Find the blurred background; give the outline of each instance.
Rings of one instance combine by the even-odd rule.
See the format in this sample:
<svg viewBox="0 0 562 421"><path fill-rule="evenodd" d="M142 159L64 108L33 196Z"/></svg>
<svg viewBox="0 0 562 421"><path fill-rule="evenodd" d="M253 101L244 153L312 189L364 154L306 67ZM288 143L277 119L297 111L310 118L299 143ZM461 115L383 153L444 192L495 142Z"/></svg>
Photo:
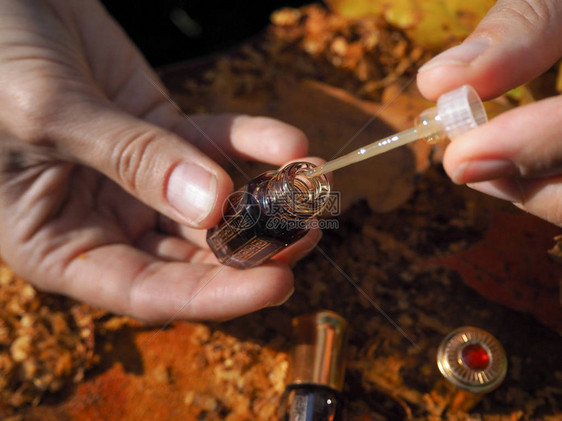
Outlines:
<svg viewBox="0 0 562 421"><path fill-rule="evenodd" d="M246 0L234 2L227 1L181 0L140 0L133 2L126 0L102 0L107 9L121 25L155 68L224 50L232 47L264 30L269 22L269 16L273 11L282 7L297 7L311 2L300 0Z"/></svg>

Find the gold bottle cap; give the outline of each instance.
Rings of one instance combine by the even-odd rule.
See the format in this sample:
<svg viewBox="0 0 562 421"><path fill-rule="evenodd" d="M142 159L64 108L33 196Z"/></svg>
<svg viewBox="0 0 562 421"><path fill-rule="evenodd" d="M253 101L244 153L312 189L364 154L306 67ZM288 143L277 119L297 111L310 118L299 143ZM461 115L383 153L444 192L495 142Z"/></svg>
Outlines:
<svg viewBox="0 0 562 421"><path fill-rule="evenodd" d="M292 372L292 384L312 384L328 386L338 391L342 391L345 371L345 351L347 339L348 323L344 318L331 311L322 311L316 313L295 317L292 322L293 328L293 339L294 343L291 354Z"/></svg>
<svg viewBox="0 0 562 421"><path fill-rule="evenodd" d="M507 360L504 349L496 338L489 333L479 328L467 326L454 330L443 340L438 349L437 358L437 365L444 377L456 386L474 393L486 393L498 387L504 379L507 371Z"/></svg>

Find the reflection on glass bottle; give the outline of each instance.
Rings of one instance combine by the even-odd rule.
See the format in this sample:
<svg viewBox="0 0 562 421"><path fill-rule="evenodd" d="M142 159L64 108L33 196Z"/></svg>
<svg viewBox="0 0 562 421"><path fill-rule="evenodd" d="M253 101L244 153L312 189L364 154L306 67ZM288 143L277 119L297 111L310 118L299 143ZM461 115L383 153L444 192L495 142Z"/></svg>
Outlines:
<svg viewBox="0 0 562 421"><path fill-rule="evenodd" d="M294 343L291 353L291 381L286 390L280 410L279 420L284 421L343 421L343 400L341 394L345 370L344 360L347 337L347 321L336 313L329 311L323 311L316 313L298 317L293 320L293 337Z"/></svg>
<svg viewBox="0 0 562 421"><path fill-rule="evenodd" d="M309 178L305 174L315 166L305 162L295 162L287 165L278 171L269 171L253 179L245 186L231 195L223 207L223 220L216 226L208 230L207 237L208 244L221 263L240 268L252 267L260 264L305 235L308 231L310 221L322 211L327 202L330 191L330 184L325 176Z"/></svg>
<svg viewBox="0 0 562 421"><path fill-rule="evenodd" d="M317 385L292 385L287 388L286 404L287 412L284 416L280 418L283 421L338 421L343 419L342 410L342 399L339 392L332 389Z"/></svg>

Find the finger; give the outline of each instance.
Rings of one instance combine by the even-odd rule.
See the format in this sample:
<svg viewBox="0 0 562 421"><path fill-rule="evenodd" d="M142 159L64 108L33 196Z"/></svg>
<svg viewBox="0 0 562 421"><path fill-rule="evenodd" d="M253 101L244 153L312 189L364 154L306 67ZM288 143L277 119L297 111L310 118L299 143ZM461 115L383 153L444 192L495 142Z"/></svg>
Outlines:
<svg viewBox="0 0 562 421"><path fill-rule="evenodd" d="M303 132L294 127L274 119L263 117L252 117L233 114L187 116L172 100L169 93L156 74L123 34L121 29L111 22L105 22L112 40L120 43L121 48L111 50L120 51L126 49L132 51L133 61L122 73L128 78L107 78L104 72L109 65L107 59L123 64L117 57L109 58L105 55L92 63L93 70L111 101L124 111L168 130L173 131L190 142L215 160L230 161L234 156L247 158L279 165L289 160L305 155L308 148L308 142ZM94 36L89 37L97 40L98 27L89 22L84 22L84 32ZM93 15L99 15L99 19L108 19L107 13L97 9Z"/></svg>
<svg viewBox="0 0 562 421"><path fill-rule="evenodd" d="M59 120L62 124L50 123L50 127L55 129L52 137L59 141L59 149L69 152L73 158L102 172L110 177L140 200L180 223L192 227L208 227L214 225L220 216L220 207L215 205L223 202L232 189L231 180L222 168L191 144L191 138L184 139L98 103L81 104L76 107L70 107ZM252 158L278 163L302 154L307 150L306 138L300 131L285 124L271 119L243 117L235 118L224 116L213 123L213 117L201 118L202 126L192 119L188 124L192 129L186 136L198 134L195 142L210 144L228 158L230 153L253 155L246 150L256 147L256 152ZM270 137L271 142L263 142L261 135Z"/></svg>
<svg viewBox="0 0 562 421"><path fill-rule="evenodd" d="M552 223L558 226L562 227L562 176L555 176L538 179L505 178L496 180L469 184L471 188L502 200L506 200L511 202L521 209Z"/></svg>
<svg viewBox="0 0 562 421"><path fill-rule="evenodd" d="M312 252L322 237L322 231L317 228L311 228L305 236L293 244L283 250L273 257L275 260L280 261L292 266Z"/></svg>
<svg viewBox="0 0 562 421"><path fill-rule="evenodd" d="M181 224L176 223L172 221L168 221L166 224L166 232L169 234L173 234L185 239L191 243L196 245L201 248L207 248L206 233L200 230L194 230ZM292 160L286 163L299 161L310 162L316 165L320 165L325 162L323 159L316 157L306 157L304 158ZM224 201L219 204L220 209L225 209L225 203ZM331 180L331 174L326 176ZM223 220L221 215L219 223ZM258 176L258 174L251 174L254 176ZM243 186L236 186L237 189ZM228 196L225 200L228 200Z"/></svg>
<svg viewBox="0 0 562 421"><path fill-rule="evenodd" d="M189 140L207 154L217 160L224 161L233 156L278 165L305 156L308 149L308 140L302 131L292 126L277 120L265 117L252 117L244 115L220 114L222 115L197 115L184 120L175 130L179 135Z"/></svg>
<svg viewBox="0 0 562 421"><path fill-rule="evenodd" d="M125 111L153 124L172 131L184 138L212 158L220 162L227 162L239 157L279 165L290 160L306 155L308 148L308 141L304 133L295 127L272 118L264 117L254 117L236 114L221 114L215 115L203 114L191 116L186 114L171 100L167 91L161 82L148 66L142 62L126 83L111 100Z"/></svg>
<svg viewBox="0 0 562 421"><path fill-rule="evenodd" d="M224 320L284 302L293 291L293 276L288 266L278 262L272 262L253 269L239 270L224 266L196 263L162 262L134 248L122 245L112 245L93 250L69 264L62 282L52 286L56 292L62 292L95 305L151 322L162 322L170 319L207 320Z"/></svg>
<svg viewBox="0 0 562 421"><path fill-rule="evenodd" d="M232 181L221 167L185 140L174 134L122 112L101 101L89 100L80 97L59 112L46 126L45 130L55 146L67 159L94 168L112 179L125 190L153 208L180 223L199 228L213 226L220 218L220 204L232 190Z"/></svg>
<svg viewBox="0 0 562 421"><path fill-rule="evenodd" d="M182 232L182 237L186 237L190 241L180 240L177 241L185 241L186 246L176 246L175 242L171 240L162 243L158 242L142 248L155 255L165 259L185 261L189 260L199 262L217 263L216 258L208 259L209 256L203 254L209 252L206 240L206 232L199 230L185 230L178 226L176 232ZM273 257L276 260L293 266L300 260L307 256L316 246L322 237L322 231L317 228L311 228L305 236L293 244L282 250ZM176 237L169 237L172 239Z"/></svg>
<svg viewBox="0 0 562 421"><path fill-rule="evenodd" d="M499 0L491 9L471 35L463 43L440 54L420 68L417 79L419 89L427 98L434 100L441 94L464 84L471 84L483 98L491 98L530 80L548 69L562 54L562 1L526 0Z"/></svg>
<svg viewBox="0 0 562 421"><path fill-rule="evenodd" d="M191 262L199 262L203 260L208 252L192 244L185 240L178 237L159 233L152 230L136 241L134 245L140 249L156 257L161 260L168 261Z"/></svg>
<svg viewBox="0 0 562 421"><path fill-rule="evenodd" d="M445 169L454 182L459 184L472 183L506 177L542 177L562 173L562 125L562 97L558 96L511 110L501 115L455 140L447 148L444 158Z"/></svg>

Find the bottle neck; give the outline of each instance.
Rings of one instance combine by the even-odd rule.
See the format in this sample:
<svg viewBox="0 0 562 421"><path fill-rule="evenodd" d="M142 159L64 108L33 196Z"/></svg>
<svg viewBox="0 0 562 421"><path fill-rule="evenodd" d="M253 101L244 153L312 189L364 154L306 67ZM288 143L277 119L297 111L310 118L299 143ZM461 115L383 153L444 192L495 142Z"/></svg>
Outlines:
<svg viewBox="0 0 562 421"><path fill-rule="evenodd" d="M327 203L330 192L330 185L328 180L324 175L315 177L308 178L305 174L316 166L306 162L296 162L287 165L273 175L267 184L266 189L262 191L263 199L266 210L272 215L279 214L292 217L307 218L313 217L321 212Z"/></svg>

